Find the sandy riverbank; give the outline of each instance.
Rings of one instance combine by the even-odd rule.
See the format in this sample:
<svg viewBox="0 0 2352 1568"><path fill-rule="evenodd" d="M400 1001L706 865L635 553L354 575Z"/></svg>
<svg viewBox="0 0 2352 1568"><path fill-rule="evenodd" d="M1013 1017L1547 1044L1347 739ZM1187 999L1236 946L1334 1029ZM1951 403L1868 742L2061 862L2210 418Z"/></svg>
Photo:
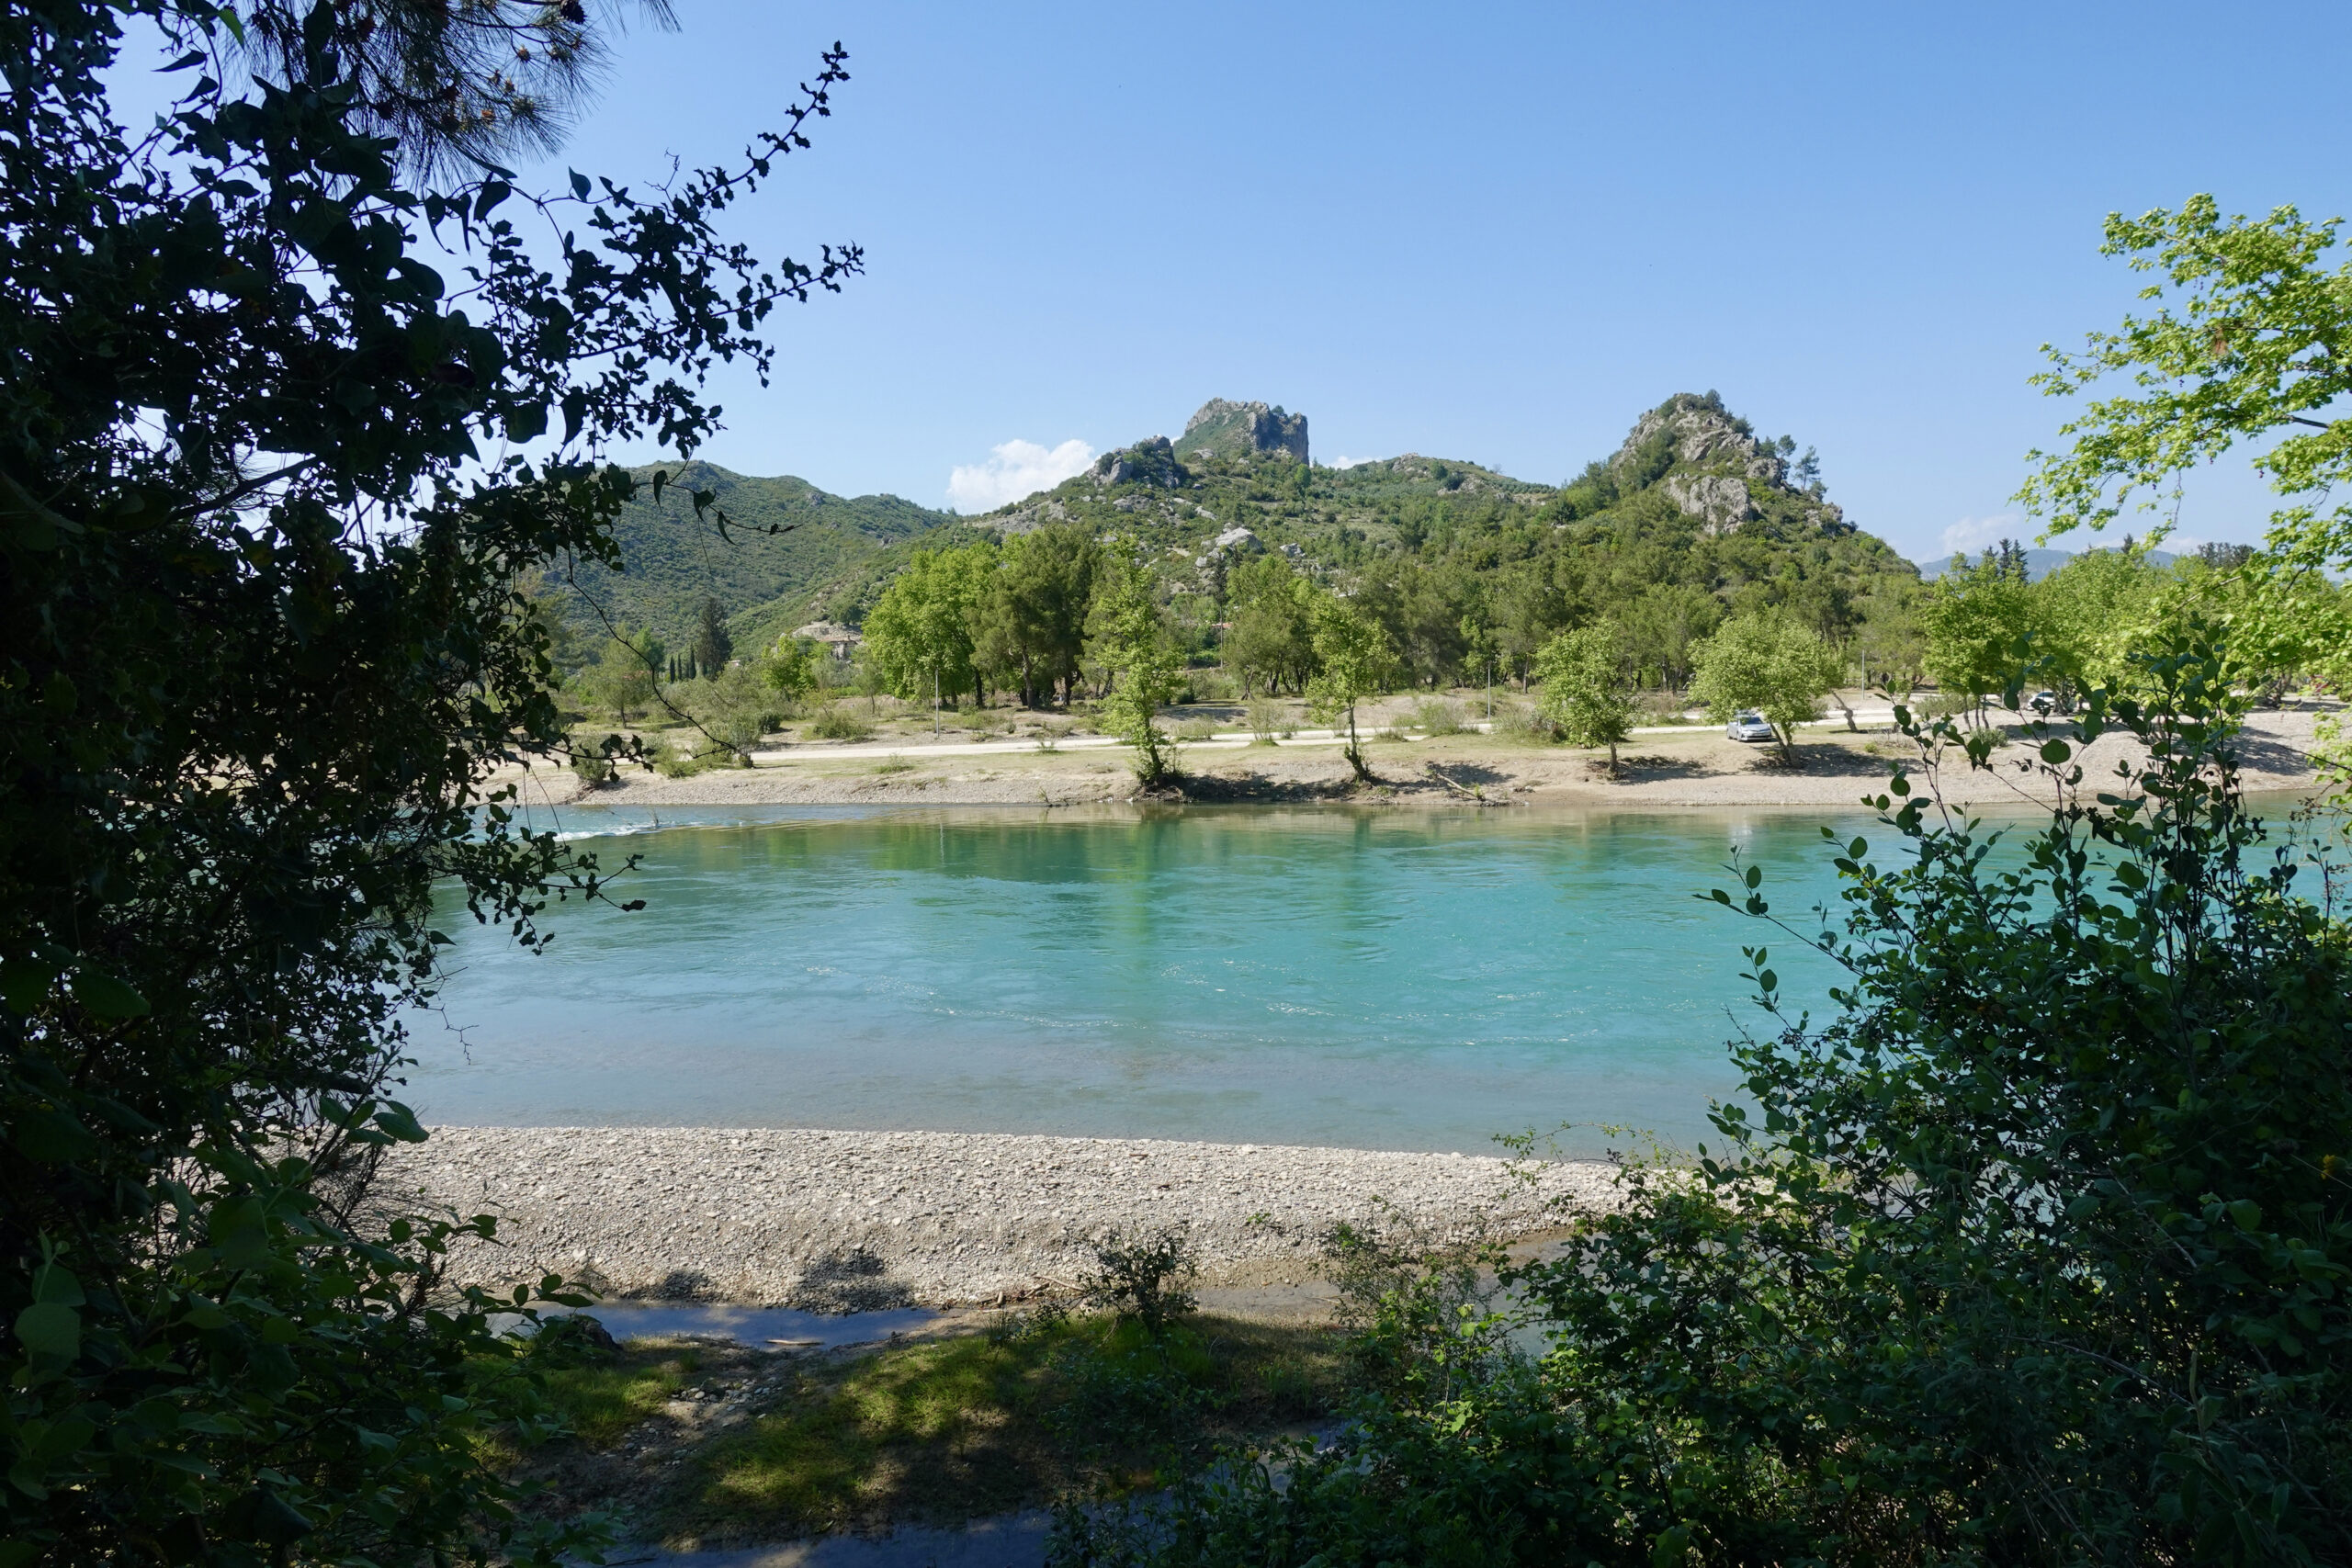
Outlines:
<svg viewBox="0 0 2352 1568"><path fill-rule="evenodd" d="M1613 1168L1593 1161L1511 1167L1498 1158L1302 1147L985 1134L674 1128L443 1128L387 1163L384 1191L501 1217L499 1244L469 1244L451 1255L455 1280L505 1287L553 1271L591 1280L616 1298L701 1299L831 1311L995 1303L1068 1286L1088 1265L1087 1240L1106 1231L1186 1225L1210 1284L1293 1284L1314 1274L1317 1242L1334 1223L1395 1217L1441 1233L1477 1229L1510 1238L1555 1227L1566 1206L1606 1202Z"/></svg>
<svg viewBox="0 0 2352 1568"><path fill-rule="evenodd" d="M1849 806L1883 787L1890 764L1915 753L1885 723L1855 733L1824 727L1804 731L1797 767L1783 765L1774 749L1730 742L1715 728L1640 734L1623 749L1623 777L1611 780L1593 753L1480 734L1373 741L1368 748L1378 783L1358 785L1333 744L1193 746L1181 752L1180 797L1190 802L1333 803L1453 806L1476 797L1525 806L1598 807ZM718 769L675 780L639 770L587 796L597 804L645 807L781 804L1072 805L1128 802L1136 792L1123 752L1109 750L1001 750L920 755L906 742L876 740L863 755L837 746L770 750L753 769ZM2291 792L2315 783L2308 759L2315 715L2289 711L2257 713L2247 722L2245 747L2249 790ZM1941 775L1946 798L1981 806L2021 800L2020 789L2044 791L2028 772L2032 748L2011 743L1990 772L1972 773L1960 758ZM531 803L563 806L583 798L571 774L542 766L523 783ZM2100 778L2136 752L2130 740L2111 734L2083 754L2087 776Z"/></svg>

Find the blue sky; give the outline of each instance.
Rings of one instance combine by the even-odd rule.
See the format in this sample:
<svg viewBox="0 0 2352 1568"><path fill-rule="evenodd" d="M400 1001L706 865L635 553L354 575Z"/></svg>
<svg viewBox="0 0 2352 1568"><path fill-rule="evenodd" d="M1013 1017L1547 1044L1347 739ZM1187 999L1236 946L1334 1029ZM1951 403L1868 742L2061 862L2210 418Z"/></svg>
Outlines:
<svg viewBox="0 0 2352 1568"><path fill-rule="evenodd" d="M732 468L943 504L952 472L1013 441L1076 454L1170 433L1207 396L1262 399L1307 412L1318 460L1423 451L1554 483L1614 448L1637 413L1673 391L1714 389L1760 430L1817 446L1833 500L1917 560L2003 532L2028 448L2050 441L2064 408L2027 387L2041 344L2113 323L2132 301L2132 276L2097 254L2101 219L2213 191L2227 210L2344 211L2350 9L2196 6L950 6L678 0L680 32L631 31L611 84L561 161L624 179L725 156L775 115L834 39L852 54L834 115L737 224L763 251L808 254L826 239L863 243L869 275L777 321L784 372L773 389L728 384L729 429L705 455ZM2233 468L2192 489L2184 535L2252 539L2267 504L2259 486Z"/></svg>

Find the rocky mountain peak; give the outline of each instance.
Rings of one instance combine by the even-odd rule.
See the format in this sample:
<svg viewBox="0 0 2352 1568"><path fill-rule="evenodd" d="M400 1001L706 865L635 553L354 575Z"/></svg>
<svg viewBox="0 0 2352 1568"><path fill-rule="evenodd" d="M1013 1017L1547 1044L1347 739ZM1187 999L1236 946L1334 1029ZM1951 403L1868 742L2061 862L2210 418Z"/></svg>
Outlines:
<svg viewBox="0 0 2352 1568"><path fill-rule="evenodd" d="M1282 408L1259 401L1241 402L1217 398L1207 400L1189 420L1176 447L1184 454L1220 457L1283 453L1300 464L1309 462L1308 421L1304 413L1287 413Z"/></svg>
<svg viewBox="0 0 2352 1568"><path fill-rule="evenodd" d="M1759 502L1792 500L1802 504L1804 520L1828 533L1849 531L1839 508L1823 499L1817 482L1806 492L1791 484L1787 457L1792 443L1759 441L1748 422L1726 410L1718 392L1679 393L1641 416L1607 466L1612 476L1628 491L1657 484L1684 514L1702 520L1703 533L1720 535L1765 514Z"/></svg>

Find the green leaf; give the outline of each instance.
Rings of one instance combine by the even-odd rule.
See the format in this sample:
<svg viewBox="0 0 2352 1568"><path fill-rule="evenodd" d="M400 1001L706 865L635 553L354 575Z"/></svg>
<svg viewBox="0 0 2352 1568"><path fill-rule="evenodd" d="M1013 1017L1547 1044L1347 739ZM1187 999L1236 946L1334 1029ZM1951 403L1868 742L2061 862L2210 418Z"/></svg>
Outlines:
<svg viewBox="0 0 2352 1568"><path fill-rule="evenodd" d="M68 1165L95 1157L99 1146L96 1139L78 1119L62 1109L44 1107L27 1110L19 1114L15 1126L8 1130L10 1140L26 1157L45 1165Z"/></svg>
<svg viewBox="0 0 2352 1568"><path fill-rule="evenodd" d="M398 1141L413 1144L426 1142L428 1134L415 1118L410 1108L398 1102L390 1102L374 1117L375 1124Z"/></svg>
<svg viewBox="0 0 2352 1568"><path fill-rule="evenodd" d="M2066 742L2054 739L2045 742L2039 750L2043 761L2055 765L2068 761L2073 752Z"/></svg>
<svg viewBox="0 0 2352 1568"><path fill-rule="evenodd" d="M85 1303L85 1293L75 1275L59 1264L49 1262L39 1267L34 1272L34 1296L37 1303L79 1307Z"/></svg>
<svg viewBox="0 0 2352 1568"><path fill-rule="evenodd" d="M150 1010L148 1001L126 983L101 971L85 969L76 973L72 981L73 993L76 1000L88 1011L99 1018L113 1021L145 1016Z"/></svg>
<svg viewBox="0 0 2352 1568"><path fill-rule="evenodd" d="M591 183L587 177L575 170L569 171L571 186L576 197L584 200L589 197L591 190Z"/></svg>
<svg viewBox="0 0 2352 1568"><path fill-rule="evenodd" d="M72 1307L58 1302L38 1302L20 1310L14 1327L18 1339L30 1353L71 1359L79 1353L80 1314Z"/></svg>
<svg viewBox="0 0 2352 1568"><path fill-rule="evenodd" d="M2261 1204L2251 1200L2241 1199L2228 1204L2227 1211L2233 1223L2242 1230L2252 1231L2259 1225L2264 1215Z"/></svg>
<svg viewBox="0 0 2352 1568"><path fill-rule="evenodd" d="M56 972L51 966L24 959L13 959L0 964L0 1000L11 1010L22 1016L32 1013L43 1003L55 981Z"/></svg>

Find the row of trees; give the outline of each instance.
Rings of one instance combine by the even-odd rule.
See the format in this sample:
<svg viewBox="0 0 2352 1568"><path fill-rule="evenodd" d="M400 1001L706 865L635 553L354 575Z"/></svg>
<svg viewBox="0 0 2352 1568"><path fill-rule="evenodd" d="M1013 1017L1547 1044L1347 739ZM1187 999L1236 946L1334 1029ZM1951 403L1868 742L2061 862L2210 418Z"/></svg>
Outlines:
<svg viewBox="0 0 2352 1568"><path fill-rule="evenodd" d="M1929 587L1919 607L1926 672L1944 693L1975 701L2026 683L2047 686L2068 710L2088 688L2128 691L2138 679L2133 653L2195 626L2219 637L2231 682L2272 704L2295 682L2315 677L2326 682L2352 637L2352 591L2320 572L2278 575L2268 558L2244 547L2209 547L2168 568L2156 567L2128 540L2123 547L2077 554L2040 581L2030 581L2021 548L2007 543L1973 563L1959 563Z"/></svg>
<svg viewBox="0 0 2352 1568"><path fill-rule="evenodd" d="M986 539L949 549L916 552L865 618L865 651L891 692L902 697L958 699L966 692L984 705L991 688L1014 690L1026 706L1069 701L1076 694L1100 584L1107 579L1105 548L1080 527L1061 524L997 542Z"/></svg>

